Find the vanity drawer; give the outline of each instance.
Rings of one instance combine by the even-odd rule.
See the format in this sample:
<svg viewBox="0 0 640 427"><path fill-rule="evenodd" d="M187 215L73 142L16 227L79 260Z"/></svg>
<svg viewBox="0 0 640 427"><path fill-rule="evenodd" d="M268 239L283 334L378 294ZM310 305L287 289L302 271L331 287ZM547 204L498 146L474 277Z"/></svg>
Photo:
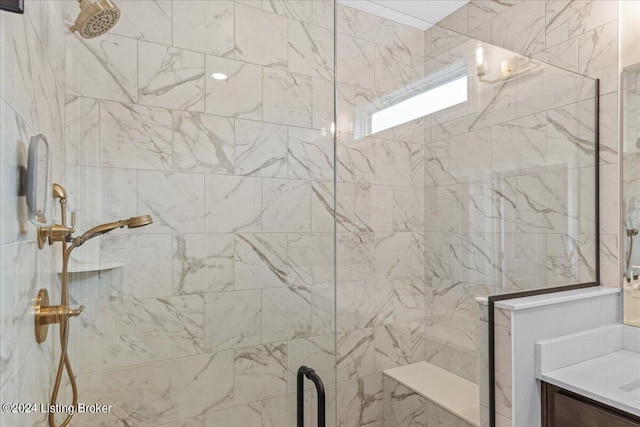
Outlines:
<svg viewBox="0 0 640 427"><path fill-rule="evenodd" d="M560 388L543 382L543 390L542 415L544 427L640 427L640 418Z"/></svg>

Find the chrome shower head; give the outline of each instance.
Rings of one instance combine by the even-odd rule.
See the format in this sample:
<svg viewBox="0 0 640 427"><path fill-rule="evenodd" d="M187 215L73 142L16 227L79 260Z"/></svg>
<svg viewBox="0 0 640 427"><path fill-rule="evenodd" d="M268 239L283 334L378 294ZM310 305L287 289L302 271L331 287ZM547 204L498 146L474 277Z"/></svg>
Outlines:
<svg viewBox="0 0 640 427"><path fill-rule="evenodd" d="M110 30L118 21L121 15L120 9L110 0L99 0L95 2L88 0L80 0L79 5L81 10L76 20L74 25L69 28L73 32L78 31L83 38L94 38L103 34Z"/></svg>

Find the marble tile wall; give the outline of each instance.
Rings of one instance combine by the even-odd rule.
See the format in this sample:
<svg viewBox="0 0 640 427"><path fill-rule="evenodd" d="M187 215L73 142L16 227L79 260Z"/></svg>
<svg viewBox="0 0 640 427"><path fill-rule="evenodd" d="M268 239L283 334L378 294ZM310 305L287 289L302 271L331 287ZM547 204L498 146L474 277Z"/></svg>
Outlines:
<svg viewBox="0 0 640 427"><path fill-rule="evenodd" d="M364 138L353 139L354 111L422 77L424 65L424 32L337 3L337 104L337 251L337 393L338 425L344 427L383 426L383 370L425 359L424 331L425 293L424 250L425 246L424 153L425 125L420 119Z"/></svg>
<svg viewBox="0 0 640 427"><path fill-rule="evenodd" d="M0 284L0 401L5 402L48 402L54 364L54 344L59 338L52 330L46 343L37 346L33 332L32 302L39 288L47 288L54 299L58 296L57 278L53 268L59 261L59 253L55 250L38 251L35 228L27 219L26 198L17 196L18 177L17 166L26 166L28 144L31 137L39 133L47 135L51 151L51 172L53 181L62 181L64 174L64 53L64 31L61 4L54 1L32 1L26 0L24 16L0 11ZM24 414L3 412L0 416L0 424L20 426L43 425L46 415L39 413ZM56 216L54 206L50 205L49 217Z"/></svg>
<svg viewBox="0 0 640 427"><path fill-rule="evenodd" d="M75 262L127 262L124 268L75 276L71 289L73 302L87 306L74 331L73 352L82 396L115 405L113 413L100 417L78 417L74 425L207 426L295 426L296 369L305 363L321 374L328 391L328 420L334 425L335 292L332 202L333 160L333 1L231 1L139 1L121 2L123 18L107 35L89 41L67 32L65 39L66 180L71 191L70 209L77 210L79 230L99 223L146 213L153 215L154 225L137 230L119 230L88 243L75 253ZM315 412L315 393L310 382L306 401L309 423ZM78 6L72 1L62 4L67 24L74 17ZM226 73L227 81L213 80L212 73Z"/></svg>

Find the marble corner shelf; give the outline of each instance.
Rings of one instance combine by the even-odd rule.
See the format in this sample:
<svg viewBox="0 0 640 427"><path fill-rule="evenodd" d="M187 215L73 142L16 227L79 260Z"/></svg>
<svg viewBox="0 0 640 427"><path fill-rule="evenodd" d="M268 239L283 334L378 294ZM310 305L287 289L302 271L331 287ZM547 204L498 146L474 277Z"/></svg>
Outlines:
<svg viewBox="0 0 640 427"><path fill-rule="evenodd" d="M80 263L70 264L68 268L68 273L71 274L75 273L96 272L100 272L120 268L127 266L122 262L113 262L111 263ZM58 269L57 273L62 275L62 269Z"/></svg>

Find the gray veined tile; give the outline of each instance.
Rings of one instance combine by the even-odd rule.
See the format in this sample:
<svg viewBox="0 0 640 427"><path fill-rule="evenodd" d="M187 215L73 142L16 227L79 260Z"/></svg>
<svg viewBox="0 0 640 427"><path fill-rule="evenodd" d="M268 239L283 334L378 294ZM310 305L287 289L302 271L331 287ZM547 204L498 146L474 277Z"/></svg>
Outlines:
<svg viewBox="0 0 640 427"><path fill-rule="evenodd" d="M262 120L263 102L263 88L262 67L257 65L214 56L206 55L206 112L211 114L257 120ZM217 80L210 77L214 73L222 73L228 76L226 81Z"/></svg>
<svg viewBox="0 0 640 427"><path fill-rule="evenodd" d="M372 89L374 86L374 74L369 71L374 69L375 59L375 44L371 42L344 35L341 41L338 45L337 54L337 64L343 64L337 68L337 82L349 84Z"/></svg>
<svg viewBox="0 0 640 427"><path fill-rule="evenodd" d="M200 172L230 175L234 173L234 154L235 150L234 119L193 112L173 111L173 169L188 172Z"/></svg>
<svg viewBox="0 0 640 427"><path fill-rule="evenodd" d="M394 22L378 16L359 10L355 10L355 33L356 37L362 39L381 45L389 47L393 47L394 35Z"/></svg>
<svg viewBox="0 0 640 427"><path fill-rule="evenodd" d="M377 279L362 281L355 285L355 293L354 316L356 328L368 328L393 323L393 279Z"/></svg>
<svg viewBox="0 0 640 427"><path fill-rule="evenodd" d="M287 68L287 18L265 11L243 5L237 4L235 8L235 58L255 64L278 68Z"/></svg>
<svg viewBox="0 0 640 427"><path fill-rule="evenodd" d="M122 13L117 25L109 32L124 36L159 43L167 46L171 45L172 37L172 13L170 0L144 0L140 1L126 1L122 2L118 5Z"/></svg>
<svg viewBox="0 0 640 427"><path fill-rule="evenodd" d="M312 124L312 106L313 102L312 93L312 78L301 74L292 73L268 68L263 68L263 120L265 121L309 128Z"/></svg>
<svg viewBox="0 0 640 427"><path fill-rule="evenodd" d="M387 369L416 362L424 359L425 355L424 336L424 321L412 321L412 322L389 324L391 325L380 326L375 328L375 368L377 372Z"/></svg>
<svg viewBox="0 0 640 427"><path fill-rule="evenodd" d="M100 102L95 99L72 96L68 96L66 100L65 113L66 141L65 160L66 164L96 166L100 166L99 109Z"/></svg>
<svg viewBox="0 0 640 427"><path fill-rule="evenodd" d="M296 338L309 336L311 332L312 310L312 296L310 288L297 285L295 286L264 289L262 292L262 341L265 343L288 340Z"/></svg>
<svg viewBox="0 0 640 427"><path fill-rule="evenodd" d="M404 87L412 81L412 56L410 52L380 45L375 45L375 52L374 72L375 78L374 84L376 90L386 93L389 93Z"/></svg>
<svg viewBox="0 0 640 427"><path fill-rule="evenodd" d="M469 3L468 11L469 19L469 29L473 29L487 22L497 15L503 12L512 6L516 4L517 0L496 1L492 0L475 0Z"/></svg>
<svg viewBox="0 0 640 427"><path fill-rule="evenodd" d="M234 351L234 402L236 406L246 403L272 398L286 393L288 381L288 348L287 343L274 343Z"/></svg>
<svg viewBox="0 0 640 427"><path fill-rule="evenodd" d="M316 130L293 127L289 127L288 138L288 161L289 177L293 178L308 179L316 181L328 181L333 179L334 146L332 135L325 131Z"/></svg>
<svg viewBox="0 0 640 427"><path fill-rule="evenodd" d="M171 111L131 104L125 104L114 102L102 101L100 105L100 133L101 165L103 166L158 170L172 170L172 124Z"/></svg>
<svg viewBox="0 0 640 427"><path fill-rule="evenodd" d="M212 351L218 351L228 349L261 344L262 298L261 291L248 291L226 292L205 295L204 314L205 324L204 337L206 348Z"/></svg>
<svg viewBox="0 0 640 427"><path fill-rule="evenodd" d="M205 93L205 55L181 49L140 41L139 45L138 72L138 81L139 103L154 106L191 111L204 111Z"/></svg>
<svg viewBox="0 0 640 427"><path fill-rule="evenodd" d="M262 185L262 231L269 232L307 232L311 230L311 183L307 181L276 179L270 179L264 178Z"/></svg>
<svg viewBox="0 0 640 427"><path fill-rule="evenodd" d="M337 272L338 280L342 281L363 280L374 278L374 233L339 233L337 237Z"/></svg>
<svg viewBox="0 0 640 427"><path fill-rule="evenodd" d="M288 27L288 67L289 71L307 75L314 77L329 79L333 79L334 61L334 46L333 33L331 30L294 20L289 20Z"/></svg>
<svg viewBox="0 0 640 427"><path fill-rule="evenodd" d="M511 175L527 171L532 171L544 169L547 163L547 130L545 113L541 113L512 121L505 122L494 125L491 129L491 150L492 168L502 176Z"/></svg>
<svg viewBox="0 0 640 427"><path fill-rule="evenodd" d="M563 107L548 111L546 115L547 127L547 154L549 167L572 168L578 167L593 166L595 159L595 148L596 132L593 121L595 114L595 103L591 100L570 104Z"/></svg>
<svg viewBox="0 0 640 427"><path fill-rule="evenodd" d="M299 21L306 22L310 22L312 19L313 8L312 6L315 1L303 0L266 0L262 2L262 8L267 11ZM323 1L319 1L318 3L323 3ZM328 3L325 0L324 3Z"/></svg>
<svg viewBox="0 0 640 427"><path fill-rule="evenodd" d="M376 238L375 251L375 277L383 279L389 278L410 276L411 268L411 257L409 256L411 248L411 233L405 232L397 233L375 233Z"/></svg>
<svg viewBox="0 0 640 427"><path fill-rule="evenodd" d="M235 289L253 289L288 286L289 281L289 265L287 257L287 235L283 233L244 233L235 235Z"/></svg>
<svg viewBox="0 0 640 427"><path fill-rule="evenodd" d="M544 49L545 47L545 3L541 1L525 1L516 4L493 19L491 23L491 43L517 52L526 55L530 55Z"/></svg>
<svg viewBox="0 0 640 427"><path fill-rule="evenodd" d="M235 175L287 178L287 127L283 125L237 119L235 130Z"/></svg>
<svg viewBox="0 0 640 427"><path fill-rule="evenodd" d="M374 342L374 329L372 328L351 330L339 333L337 337L337 344L336 367L338 381L344 381L358 378L370 375L374 373L374 357L375 353Z"/></svg>
<svg viewBox="0 0 640 427"><path fill-rule="evenodd" d="M373 425L382 418L382 373L376 374L357 379L339 383L337 389L337 427L343 427Z"/></svg>
<svg viewBox="0 0 640 427"><path fill-rule="evenodd" d="M204 425L218 426L223 427L253 427L261 425L262 421L262 406L261 402L239 406L205 415Z"/></svg>
<svg viewBox="0 0 640 427"><path fill-rule="evenodd" d="M191 234L187 235L175 235L173 245L173 293L178 294L184 294L218 292L233 289L234 283L234 239L232 235L204 235Z"/></svg>
<svg viewBox="0 0 640 427"><path fill-rule="evenodd" d="M95 39L84 39L76 34L68 33L66 38L65 63L67 93L75 95L126 102L137 102L137 63L131 58L137 58L138 49L136 40L120 36L107 34Z"/></svg>
<svg viewBox="0 0 640 427"><path fill-rule="evenodd" d="M178 2L173 2L173 42L175 46L221 57L233 56L234 48L234 1L189 1L188 3Z"/></svg>
<svg viewBox="0 0 640 427"><path fill-rule="evenodd" d="M200 233L204 231L205 225L204 193L205 187L204 176L196 174L169 173L146 171L139 171L138 176L138 204L140 212L150 213L156 222L151 226L145 228L142 232L158 233L162 232L193 233Z"/></svg>
<svg viewBox="0 0 640 427"><path fill-rule="evenodd" d="M298 369L302 364L313 368L323 380L325 384L334 384L335 339L333 334L325 334L318 336L293 340L288 343L288 383L290 392L296 392L296 378ZM306 381L305 388L310 389L314 387L312 381Z"/></svg>
<svg viewBox="0 0 640 427"><path fill-rule="evenodd" d="M595 1L573 1L569 2L554 0L548 0L546 3L546 40L547 46L552 46L611 22L617 18L617 6L614 2L597 0Z"/></svg>
<svg viewBox="0 0 640 427"><path fill-rule="evenodd" d="M579 37L578 55L579 71L582 74L592 78L598 78L601 82L601 94L606 94L615 91L618 86L617 64L618 60L618 23L616 21L597 28Z"/></svg>
<svg viewBox="0 0 640 427"><path fill-rule="evenodd" d="M262 184L260 178L213 175L206 175L205 180L206 201L205 206L205 232L218 232L261 231L262 212L261 201L261 190Z"/></svg>
<svg viewBox="0 0 640 427"><path fill-rule="evenodd" d="M333 235L330 233L315 233L311 234L303 233L288 233L288 249L289 283L297 285L319 285L332 283L334 279L334 252Z"/></svg>

